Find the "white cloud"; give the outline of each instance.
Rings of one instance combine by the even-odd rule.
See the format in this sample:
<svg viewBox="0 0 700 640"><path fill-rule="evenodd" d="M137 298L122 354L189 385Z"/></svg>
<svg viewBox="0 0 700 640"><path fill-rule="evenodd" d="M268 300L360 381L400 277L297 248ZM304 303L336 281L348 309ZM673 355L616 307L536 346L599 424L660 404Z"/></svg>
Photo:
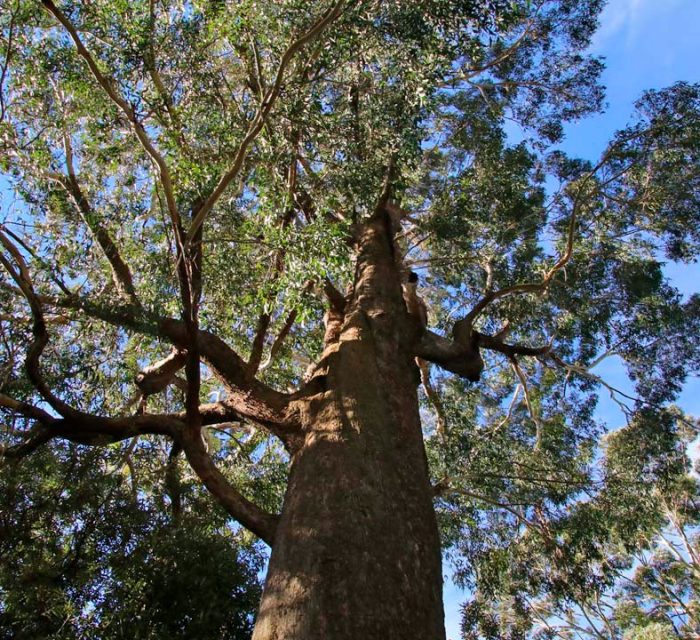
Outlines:
<svg viewBox="0 0 700 640"><path fill-rule="evenodd" d="M622 40L626 47L633 46L638 37L644 32L644 27L653 23L664 14L674 11L682 4L689 0L665 0L661 2L657 0L610 0L601 15L600 27L593 39L593 50L600 50L610 45L613 39Z"/></svg>

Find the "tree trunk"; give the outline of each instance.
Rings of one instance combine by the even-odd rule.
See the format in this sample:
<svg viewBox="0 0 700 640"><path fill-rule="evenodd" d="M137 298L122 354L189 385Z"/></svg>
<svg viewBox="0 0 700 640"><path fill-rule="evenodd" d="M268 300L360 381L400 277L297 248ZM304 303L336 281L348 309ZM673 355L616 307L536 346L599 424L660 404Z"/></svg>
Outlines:
<svg viewBox="0 0 700 640"><path fill-rule="evenodd" d="M387 253L387 231L380 225L369 226L358 264L358 280L338 338L327 347L315 378L319 392L304 402L305 443L293 458L284 506L276 533L264 592L253 640L336 640L445 639L440 546L417 403L417 372L412 351L417 333L403 303L398 272L391 252Z"/></svg>

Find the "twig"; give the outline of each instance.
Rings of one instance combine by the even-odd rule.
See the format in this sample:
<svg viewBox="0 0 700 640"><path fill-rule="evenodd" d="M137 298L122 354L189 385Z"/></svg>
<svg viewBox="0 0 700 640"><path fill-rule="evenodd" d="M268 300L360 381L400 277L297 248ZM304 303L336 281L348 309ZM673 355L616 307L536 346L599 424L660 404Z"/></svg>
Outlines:
<svg viewBox="0 0 700 640"><path fill-rule="evenodd" d="M541 439L542 435L541 428L541 421L536 413L532 404L528 388L526 377L519 364L517 358L511 356L510 360L512 368L519 380L523 391L526 405L529 413L536 427L535 451L539 450L541 446Z"/></svg>

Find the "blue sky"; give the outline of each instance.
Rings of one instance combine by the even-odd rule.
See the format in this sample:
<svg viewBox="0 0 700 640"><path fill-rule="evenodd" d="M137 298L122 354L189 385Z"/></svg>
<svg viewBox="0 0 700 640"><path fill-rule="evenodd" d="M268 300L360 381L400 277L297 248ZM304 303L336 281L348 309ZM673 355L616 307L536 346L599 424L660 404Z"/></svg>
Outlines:
<svg viewBox="0 0 700 640"><path fill-rule="evenodd" d="M700 82L700 0L610 0L601 17L601 26L593 41L592 52L605 57L607 67L602 82L607 88L607 106L605 114L568 126L566 139L561 146L569 154L594 160L600 155L614 131L625 126L633 111L633 104L645 89L659 89L679 81ZM453 586L446 567L445 588L445 606L447 639L457 640L461 637L459 608L466 595ZM666 264L665 273L685 295L700 291L700 265L678 265ZM688 381L679 402L684 411L700 416L700 382L697 377ZM631 389L620 364L610 361L595 370L610 383L622 389ZM614 403L602 396L598 416L613 427L620 424L622 417Z"/></svg>

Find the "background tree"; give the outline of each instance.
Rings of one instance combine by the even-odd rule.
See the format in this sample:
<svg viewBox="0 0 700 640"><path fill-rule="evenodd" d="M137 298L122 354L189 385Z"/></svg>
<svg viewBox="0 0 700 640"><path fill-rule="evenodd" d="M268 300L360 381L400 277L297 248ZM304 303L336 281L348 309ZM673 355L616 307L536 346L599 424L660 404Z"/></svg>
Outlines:
<svg viewBox="0 0 700 640"><path fill-rule="evenodd" d="M166 637L249 638L261 590L257 575L262 566L262 556L248 537L231 529L226 512L209 508L200 486L176 459L168 462L167 451L155 444L121 449L79 451L70 444L36 452L31 465L3 466L0 518L1 587L0 636L5 639L66 638L162 638Z"/></svg>
<svg viewBox="0 0 700 640"><path fill-rule="evenodd" d="M607 638L695 638L698 634L698 490L700 486L696 475L683 472L685 453L679 448L666 449L665 454L650 451L648 433L641 442L638 424L614 432L606 438L603 469L608 478L607 486L569 517L548 523L546 530L532 528L506 549L508 570L481 580L475 598L464 607L464 637L518 637L519 630L534 630L533 637L572 639ZM651 470L650 463L656 466L657 480L645 476ZM671 442L661 443L655 424L656 446L666 447ZM544 554L537 547L548 547Z"/></svg>
<svg viewBox="0 0 700 640"><path fill-rule="evenodd" d="M697 370L698 298L684 300L662 276L661 259L693 260L699 244L699 88L682 83L641 97L633 123L617 134L595 165L555 151L564 123L601 109L600 61L585 55L601 4L598 0L371 2L35 2L3 1L0 124L3 169L16 200L5 208L0 231L3 447L8 486L45 456L54 468L88 454L106 462L88 469L112 521L116 514L109 487L134 482L128 509L155 517L157 503L167 502L173 519L140 538L141 548L187 554L194 539L244 555L243 533L203 522L199 490L174 500L173 470L197 478L234 520L273 547L254 638L444 637L439 522L443 541L477 595L471 615L484 634L509 622L482 605L510 594L517 610L512 637L527 633L533 620L522 612L527 596L568 599L591 585L612 541L631 547L664 524L654 496L687 470L681 445L693 423L668 407L689 371ZM601 387L625 404L630 423L599 449L604 427L591 418ZM609 356L624 360L638 395L626 398L591 371ZM401 286L411 269L419 274L431 328L407 310ZM215 593L230 595L245 624L246 601L232 596L252 575L245 570ZM174 633L193 633L204 601L190 600ZM148 579L177 585L171 559ZM72 544L84 526L60 522L56 534ZM126 613L152 587L121 593ZM526 133L517 145L508 140L504 127L515 120ZM2 595L13 624L23 595ZM65 604L86 617L99 598ZM237 617L231 612L206 631L215 637ZM110 470L122 457L134 465L127 478ZM106 575L95 590L118 589Z"/></svg>
<svg viewBox="0 0 700 640"><path fill-rule="evenodd" d="M694 638L700 635L700 590L699 519L698 484L697 477L685 479L673 494L663 501L662 506L667 519L666 525L650 546L651 551L634 556L634 572L630 579L620 580L616 602L615 618L620 628L624 630L625 638L641 638L653 628L666 629L678 638Z"/></svg>

